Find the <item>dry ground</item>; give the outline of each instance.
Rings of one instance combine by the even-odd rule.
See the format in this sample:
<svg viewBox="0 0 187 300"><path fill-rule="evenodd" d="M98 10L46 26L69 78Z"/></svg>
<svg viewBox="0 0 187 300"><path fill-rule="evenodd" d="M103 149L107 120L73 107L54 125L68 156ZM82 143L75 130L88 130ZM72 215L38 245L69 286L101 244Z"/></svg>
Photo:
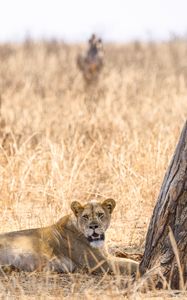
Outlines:
<svg viewBox="0 0 187 300"><path fill-rule="evenodd" d="M187 107L187 41L175 40L167 43L155 44L132 43L127 45L105 45L106 63L98 84L86 88L75 63L77 53L84 47L54 42L34 44L31 40L21 45L0 45L0 90L1 102L0 137L1 141L0 154L0 208L1 216L0 223L2 232L51 224L69 211L70 202L74 200L85 201L93 195L100 197L114 197L117 203L108 237L108 246L113 249L116 245L122 250L126 248L143 248L148 225L164 174L176 144L181 129L186 119ZM133 299L166 299L187 297L186 293L176 294L171 290L151 291L141 294L142 281L132 286L129 279L116 277L99 277L78 275L30 274L22 273L0 276L0 297L4 299L59 299L63 297L85 299L104 299L112 298L124 299L129 297Z"/></svg>

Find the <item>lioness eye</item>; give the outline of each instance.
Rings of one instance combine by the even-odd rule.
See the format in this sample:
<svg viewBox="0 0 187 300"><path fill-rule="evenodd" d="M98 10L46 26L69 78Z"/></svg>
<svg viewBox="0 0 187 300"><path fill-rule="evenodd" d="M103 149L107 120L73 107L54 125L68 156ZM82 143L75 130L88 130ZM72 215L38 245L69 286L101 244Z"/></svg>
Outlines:
<svg viewBox="0 0 187 300"><path fill-rule="evenodd" d="M98 217L102 219L104 217L104 213L98 213Z"/></svg>
<svg viewBox="0 0 187 300"><path fill-rule="evenodd" d="M81 217L84 218L86 220L90 217L86 214Z"/></svg>

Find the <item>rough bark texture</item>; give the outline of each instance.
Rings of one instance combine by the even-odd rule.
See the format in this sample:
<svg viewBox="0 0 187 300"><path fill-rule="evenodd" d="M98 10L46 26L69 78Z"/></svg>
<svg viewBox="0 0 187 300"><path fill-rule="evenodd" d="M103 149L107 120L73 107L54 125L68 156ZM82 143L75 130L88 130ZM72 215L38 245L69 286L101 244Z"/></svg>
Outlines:
<svg viewBox="0 0 187 300"><path fill-rule="evenodd" d="M149 269L156 267L160 270L166 279L171 285L172 288L181 288L187 280L187 122L186 122L183 129L177 146L170 164L163 181L160 192L148 229L144 254L140 266L140 271L142 275ZM174 236L173 243L172 240L172 236Z"/></svg>

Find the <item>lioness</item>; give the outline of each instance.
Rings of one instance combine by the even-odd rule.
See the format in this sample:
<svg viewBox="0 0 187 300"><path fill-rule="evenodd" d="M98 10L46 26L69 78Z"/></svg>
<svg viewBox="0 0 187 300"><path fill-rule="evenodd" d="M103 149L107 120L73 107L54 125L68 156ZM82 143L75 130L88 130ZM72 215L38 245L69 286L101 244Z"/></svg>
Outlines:
<svg viewBox="0 0 187 300"><path fill-rule="evenodd" d="M83 205L76 201L72 202L71 207L73 213L65 216L53 225L47 227L24 230L6 233L0 235L0 267L8 266L14 269L26 271L43 270L50 270L60 272L72 272L80 270L85 270L89 272L109 272L135 273L138 268L138 263L132 260L126 259L111 258L106 255L104 248L105 232L109 226L112 212L116 204L113 199L107 199L103 202L91 201Z"/></svg>
<svg viewBox="0 0 187 300"><path fill-rule="evenodd" d="M78 67L81 71L86 82L90 83L97 80L100 72L104 64L104 54L102 40L98 38L97 38L95 34L93 34L89 40L89 46L87 52L84 54L79 54L77 58L77 65Z"/></svg>

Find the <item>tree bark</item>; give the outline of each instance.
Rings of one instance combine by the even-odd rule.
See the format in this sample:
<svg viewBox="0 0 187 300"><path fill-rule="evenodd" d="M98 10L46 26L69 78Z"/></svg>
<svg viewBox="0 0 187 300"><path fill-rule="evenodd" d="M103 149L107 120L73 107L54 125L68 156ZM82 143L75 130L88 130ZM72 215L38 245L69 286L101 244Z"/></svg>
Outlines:
<svg viewBox="0 0 187 300"><path fill-rule="evenodd" d="M143 274L148 270L154 268L162 272L162 273L172 288L183 288L185 283L187 280L187 121L186 121L178 143L170 164L164 178L158 198L149 226L147 234L144 254L140 264L140 273Z"/></svg>

